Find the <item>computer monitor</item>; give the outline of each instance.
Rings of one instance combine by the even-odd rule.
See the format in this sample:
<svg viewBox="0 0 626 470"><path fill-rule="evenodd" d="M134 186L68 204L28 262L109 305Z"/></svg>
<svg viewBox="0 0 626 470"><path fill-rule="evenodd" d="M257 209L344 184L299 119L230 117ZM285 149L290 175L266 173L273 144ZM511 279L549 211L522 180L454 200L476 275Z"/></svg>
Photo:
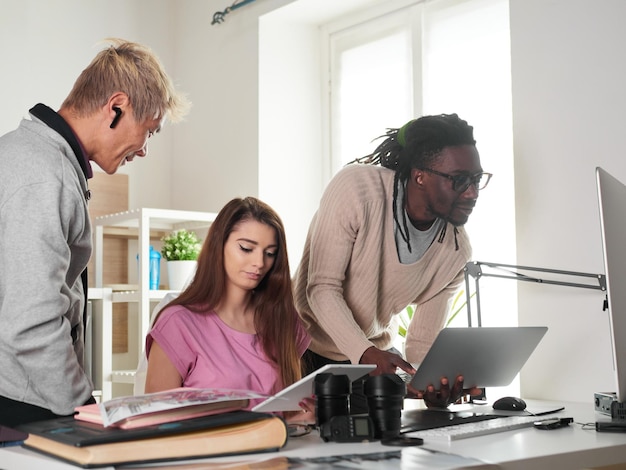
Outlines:
<svg viewBox="0 0 626 470"><path fill-rule="evenodd" d="M600 217L609 314L610 334L612 347L616 385L616 397L618 402L626 402L626 234L626 186L602 168L596 167L596 178Z"/></svg>

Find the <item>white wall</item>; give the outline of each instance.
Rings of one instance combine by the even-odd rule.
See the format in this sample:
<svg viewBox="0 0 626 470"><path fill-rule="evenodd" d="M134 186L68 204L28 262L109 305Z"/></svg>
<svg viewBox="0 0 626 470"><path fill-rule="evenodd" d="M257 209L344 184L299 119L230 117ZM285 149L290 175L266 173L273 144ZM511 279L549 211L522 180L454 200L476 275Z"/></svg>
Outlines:
<svg viewBox="0 0 626 470"><path fill-rule="evenodd" d="M621 0L510 0L517 226L518 264L593 273L603 273L599 214L596 199L594 167L602 166L622 181L626 181L626 162L621 145L626 121L623 114L626 107L626 65L622 58L626 35L622 20L626 15L626 3ZM598 291L520 283L519 298L520 324L541 324L549 326L549 332L525 368L521 380L523 395L592 402L594 392L614 392L607 315L601 308L604 295Z"/></svg>
<svg viewBox="0 0 626 470"><path fill-rule="evenodd" d="M79 0L0 0L0 54L2 58L0 86L0 101L2 105L0 116L0 135L13 130L36 102L42 102L57 110L77 77L101 48L100 41L107 37L119 37L144 43L156 51L169 72L174 68L175 48L174 33L169 21L177 15L173 2L166 0L114 0L86 2ZM127 167L133 189L130 196L130 207L154 206L168 208L170 204L169 175L168 159L174 145L172 128L167 126L149 145L149 157Z"/></svg>
<svg viewBox="0 0 626 470"><path fill-rule="evenodd" d="M280 140L283 123L299 121L294 108L294 119L277 119L277 127L271 128L263 116L269 106L259 94L259 60L266 51L260 46L258 18L292 1L288 0L262 0L228 14L223 25L210 25L213 13L233 3L225 0L90 0L0 0L0 55L2 59L0 134L12 130L30 106L41 100L57 109L77 75L99 49L94 44L106 36L120 36L146 43L156 51L181 89L187 91L194 106L186 122L168 127L150 143L150 156L129 166L131 181L131 207L156 207L216 211L230 198L240 195L265 195L283 216L291 243L298 247L307 224L292 215L299 211L306 221L318 198L300 203L303 207L287 208L294 179L312 190L319 175L295 164L309 145L317 145L306 131L312 121L307 120L301 137L291 131L288 141ZM516 167L518 264L586 272L603 273L599 223L593 171L598 164L626 182L626 165L619 146L624 124L626 69L621 58L626 33L620 20L626 16L626 3L621 0L510 0L514 131ZM565 287L519 283L520 324L546 324L551 329L523 371L522 392L524 396L590 401L594 391L613 391L607 317L601 310L601 293ZM277 155L270 170L259 168L259 154L276 149ZM329 2L354 7L373 1ZM261 129L273 136L268 142L258 135ZM315 108L314 103L301 98L308 112ZM308 42L314 33L310 30L299 35ZM290 247L292 265L300 253ZM289 171L281 174L281 161ZM282 23L281 35L290 29ZM311 20L310 13L298 21Z"/></svg>
<svg viewBox="0 0 626 470"><path fill-rule="evenodd" d="M311 218L324 185L320 161L325 149L323 144L319 30L314 26L265 16L261 22L259 92L259 197L273 207L280 215L285 225L290 263L293 272L297 266Z"/></svg>
<svg viewBox="0 0 626 470"><path fill-rule="evenodd" d="M193 106L187 124L177 129L176 147L172 155L172 207L178 209L218 211L227 201L236 196L257 195L258 189L258 36L257 5L253 4L226 16L224 24L211 25L213 12L222 10L231 3L217 0L188 0L176 3L178 12L177 23L178 36L176 73L184 82Z"/></svg>
<svg viewBox="0 0 626 470"><path fill-rule="evenodd" d="M327 147L322 126L323 96L321 58L319 24L360 7L373 4L378 0L300 0L266 0L248 5L227 15L222 24L210 25L210 19L215 11L222 11L228 3L218 0L187 0L179 12L177 30L186 32L179 36L177 73L185 79L194 107L188 125L177 130L172 176L172 204L174 208L217 211L231 198L239 196L257 196L269 204L280 214L285 226L292 270L297 266L310 220L315 210L325 182L319 162Z"/></svg>

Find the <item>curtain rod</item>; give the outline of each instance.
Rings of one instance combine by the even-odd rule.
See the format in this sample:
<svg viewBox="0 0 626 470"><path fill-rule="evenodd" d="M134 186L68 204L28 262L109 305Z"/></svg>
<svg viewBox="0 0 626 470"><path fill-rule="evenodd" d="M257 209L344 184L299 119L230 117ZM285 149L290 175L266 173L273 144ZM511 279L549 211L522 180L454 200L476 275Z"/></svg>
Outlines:
<svg viewBox="0 0 626 470"><path fill-rule="evenodd" d="M247 4L254 2L256 0L243 0L239 1L235 1L233 4L222 11L218 11L213 14L213 19L211 23L212 25L222 23L226 15L232 11L237 9Z"/></svg>

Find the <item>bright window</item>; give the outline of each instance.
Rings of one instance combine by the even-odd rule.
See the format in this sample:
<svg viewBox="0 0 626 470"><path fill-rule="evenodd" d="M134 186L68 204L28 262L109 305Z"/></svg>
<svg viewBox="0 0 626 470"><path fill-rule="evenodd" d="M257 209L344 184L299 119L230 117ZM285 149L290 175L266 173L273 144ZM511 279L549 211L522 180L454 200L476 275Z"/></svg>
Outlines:
<svg viewBox="0 0 626 470"><path fill-rule="evenodd" d="M413 115L413 69L412 65L411 26L404 12L388 15L333 34L330 42L332 79L331 84L331 148L333 173L355 158L370 153L372 149L371 140L383 134L387 127L399 127Z"/></svg>

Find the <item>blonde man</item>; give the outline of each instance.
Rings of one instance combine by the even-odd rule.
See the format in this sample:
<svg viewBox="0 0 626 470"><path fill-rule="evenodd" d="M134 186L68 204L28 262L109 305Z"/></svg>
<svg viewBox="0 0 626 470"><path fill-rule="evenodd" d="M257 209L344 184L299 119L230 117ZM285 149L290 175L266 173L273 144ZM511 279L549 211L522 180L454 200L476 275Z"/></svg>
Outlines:
<svg viewBox="0 0 626 470"><path fill-rule="evenodd" d="M92 175L92 161L108 174L114 174L120 166L147 154L147 140L160 130L166 120L178 121L186 114L189 104L184 96L177 92L159 60L148 47L118 39L110 39L106 48L99 53L81 74L58 112L42 104L35 105L16 130L0 137L0 337L0 424L12 426L31 421L72 414L75 407L92 401L92 383L83 370L83 329L87 287L86 268L92 250L91 233L87 203L89 197L88 180Z"/></svg>

